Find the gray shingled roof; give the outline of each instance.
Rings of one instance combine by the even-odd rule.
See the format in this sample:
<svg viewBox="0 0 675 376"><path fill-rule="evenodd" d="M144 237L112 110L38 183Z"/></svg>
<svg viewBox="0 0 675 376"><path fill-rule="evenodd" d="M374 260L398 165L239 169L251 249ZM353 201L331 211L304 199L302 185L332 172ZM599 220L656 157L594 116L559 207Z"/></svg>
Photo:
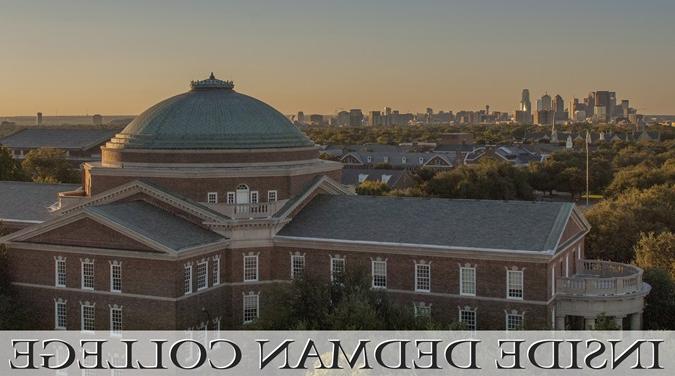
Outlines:
<svg viewBox="0 0 675 376"><path fill-rule="evenodd" d="M292 221L279 232L277 236L412 244L541 252L552 250L555 246L573 207L572 203L474 200L455 200L435 198L412 198L357 196L319 195L300 212Z"/></svg>
<svg viewBox="0 0 675 376"><path fill-rule="evenodd" d="M29 182L0 181L0 220L41 221L49 219L50 215L47 208L58 200L56 193L75 190L81 186L73 184L40 184Z"/></svg>
<svg viewBox="0 0 675 376"><path fill-rule="evenodd" d="M213 243L224 239L224 237L154 206L144 201L132 201L128 202L116 203L86 208L85 211L98 214L129 229L176 251L186 248Z"/></svg>
<svg viewBox="0 0 675 376"><path fill-rule="evenodd" d="M116 132L115 130L99 129L78 129L76 128L68 129L27 128L0 139L0 144L9 148L22 148L29 149L46 147L64 149L87 149L102 143L110 139Z"/></svg>

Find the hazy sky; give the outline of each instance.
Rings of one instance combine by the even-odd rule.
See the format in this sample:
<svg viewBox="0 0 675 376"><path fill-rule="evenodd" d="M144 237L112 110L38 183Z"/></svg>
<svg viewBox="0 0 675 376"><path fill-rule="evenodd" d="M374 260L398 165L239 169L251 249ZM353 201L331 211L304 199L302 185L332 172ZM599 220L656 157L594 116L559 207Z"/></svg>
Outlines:
<svg viewBox="0 0 675 376"><path fill-rule="evenodd" d="M189 80L205 78L212 70L221 78L233 78L237 90L256 97L289 114L297 111L331 113L337 109L362 108L368 110L390 106L405 111L477 109L489 103L494 110L514 111L523 88L529 88L534 100L546 91L566 98L585 96L590 90L615 90L619 98L628 98L643 114L675 113L675 0L559 0L375 1L361 0L191 1L0 0L0 115L35 114L135 114L162 99L187 90Z"/></svg>

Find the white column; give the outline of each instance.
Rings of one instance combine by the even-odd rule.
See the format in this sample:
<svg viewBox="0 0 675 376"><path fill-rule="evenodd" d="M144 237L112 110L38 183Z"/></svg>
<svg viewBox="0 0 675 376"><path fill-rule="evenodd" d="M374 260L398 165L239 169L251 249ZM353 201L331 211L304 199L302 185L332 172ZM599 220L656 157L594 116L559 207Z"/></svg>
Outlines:
<svg viewBox="0 0 675 376"><path fill-rule="evenodd" d="M633 330L641 330L642 328L642 313L636 313L631 315L630 316L630 329Z"/></svg>
<svg viewBox="0 0 675 376"><path fill-rule="evenodd" d="M556 316L555 319L555 330L565 330L565 316Z"/></svg>
<svg viewBox="0 0 675 376"><path fill-rule="evenodd" d="M589 317L585 317L584 320L584 330L593 330L595 327L595 318L593 317L587 318Z"/></svg>
<svg viewBox="0 0 675 376"><path fill-rule="evenodd" d="M614 322L618 329L623 329L623 320L624 316L615 316L614 318Z"/></svg>

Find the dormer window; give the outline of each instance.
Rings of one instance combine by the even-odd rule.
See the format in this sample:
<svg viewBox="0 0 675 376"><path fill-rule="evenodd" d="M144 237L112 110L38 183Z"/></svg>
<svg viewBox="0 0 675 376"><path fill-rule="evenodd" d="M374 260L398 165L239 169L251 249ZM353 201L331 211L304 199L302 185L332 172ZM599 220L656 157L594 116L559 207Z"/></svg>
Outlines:
<svg viewBox="0 0 675 376"><path fill-rule="evenodd" d="M403 156L401 160L402 165L403 164L407 164L407 157Z"/></svg>
<svg viewBox="0 0 675 376"><path fill-rule="evenodd" d="M424 163L424 157L419 157L418 161L420 165L423 165Z"/></svg>
<svg viewBox="0 0 675 376"><path fill-rule="evenodd" d="M368 163L372 163L372 156L368 155L370 156L367 156L367 161Z"/></svg>

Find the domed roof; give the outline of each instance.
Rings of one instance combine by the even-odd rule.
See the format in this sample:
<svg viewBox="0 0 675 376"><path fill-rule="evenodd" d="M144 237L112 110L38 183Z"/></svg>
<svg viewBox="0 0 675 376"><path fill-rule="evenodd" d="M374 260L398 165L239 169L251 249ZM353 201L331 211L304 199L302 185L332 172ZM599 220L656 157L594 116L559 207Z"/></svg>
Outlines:
<svg viewBox="0 0 675 376"><path fill-rule="evenodd" d="M254 98L235 92L231 81L222 81L215 78L212 73L209 79L192 82L190 91L167 99L151 107L138 116L112 140L111 144L127 149L248 149L305 147L315 145L282 114L270 106Z"/></svg>

